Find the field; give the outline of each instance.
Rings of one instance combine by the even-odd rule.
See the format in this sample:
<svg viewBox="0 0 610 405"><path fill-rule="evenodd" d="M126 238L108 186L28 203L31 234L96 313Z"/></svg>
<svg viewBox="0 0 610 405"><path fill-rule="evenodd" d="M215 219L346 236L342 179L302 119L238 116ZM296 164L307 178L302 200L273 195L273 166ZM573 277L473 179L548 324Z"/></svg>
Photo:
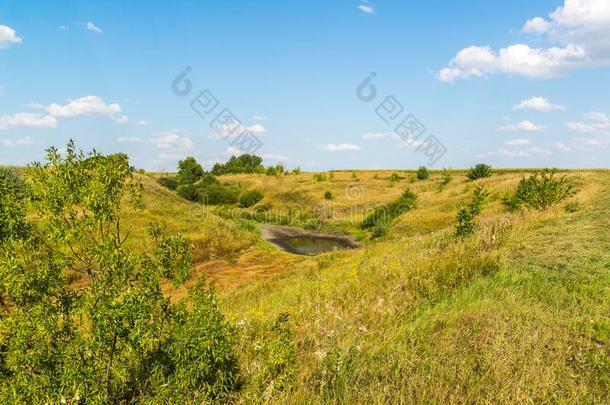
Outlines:
<svg viewBox="0 0 610 405"><path fill-rule="evenodd" d="M455 171L453 181L441 188L439 171L423 182L415 179L413 172L387 171L336 172L322 180L309 173L282 176L244 175L221 176L222 182L243 184L263 190L264 217L255 209L223 209L199 206L182 200L156 183L155 176L140 176L145 191L146 215L127 218L137 234L145 222L153 218L166 221L171 229L185 234L195 244L193 277L187 287L203 274L218 287L220 308L239 330L239 357L246 380L258 388L246 392L258 401L359 403L406 402L607 402L610 389L610 172L602 170L564 172L579 185L576 196L543 212L506 213L501 200L526 174L526 170L505 170L474 182L468 181L463 172ZM261 239L259 228L263 221L356 235L365 247L333 252L314 257L297 256L282 252ZM418 207L396 219L386 235L371 241L357 226L371 208L396 199L407 187L417 194ZM477 185L484 185L491 193L475 235L460 241L453 238L455 214L469 199ZM273 338L273 323L283 313L288 313L292 330L290 344L275 346L277 352L261 350ZM164 291L176 299L185 295L185 289L166 286ZM260 377L266 363L279 364L279 371ZM333 200L324 200L326 190L332 192ZM295 356L282 357L293 347Z"/></svg>

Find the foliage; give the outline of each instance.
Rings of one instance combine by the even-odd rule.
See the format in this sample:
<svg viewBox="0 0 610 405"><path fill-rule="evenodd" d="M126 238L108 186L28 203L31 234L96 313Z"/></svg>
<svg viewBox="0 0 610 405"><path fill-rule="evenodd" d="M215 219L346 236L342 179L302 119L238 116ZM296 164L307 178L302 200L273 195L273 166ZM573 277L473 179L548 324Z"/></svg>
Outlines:
<svg viewBox="0 0 610 405"><path fill-rule="evenodd" d="M326 181L327 179L326 174L322 173L315 173L313 177L313 179L317 182Z"/></svg>
<svg viewBox="0 0 610 405"><path fill-rule="evenodd" d="M176 190L178 186L178 182L176 178L170 177L162 177L159 179L159 183L163 186L171 190Z"/></svg>
<svg viewBox="0 0 610 405"><path fill-rule="evenodd" d="M294 175L300 175L302 172L300 168L301 167L294 167L296 168L292 169L291 173Z"/></svg>
<svg viewBox="0 0 610 405"><path fill-rule="evenodd" d="M398 174L394 173L390 175L390 182L396 182L402 179Z"/></svg>
<svg viewBox="0 0 610 405"><path fill-rule="evenodd" d="M455 235L458 237L465 237L473 234L476 229L477 224L476 219L481 213L484 208L484 205L489 193L484 187L480 186L475 189L472 198L468 205L458 212L455 224Z"/></svg>
<svg viewBox="0 0 610 405"><path fill-rule="evenodd" d="M324 194L324 199L330 201L334 199L332 192L327 190Z"/></svg>
<svg viewBox="0 0 610 405"><path fill-rule="evenodd" d="M420 166L417 171L416 174L417 179L420 180L425 180L429 178L430 174L428 169L424 166Z"/></svg>
<svg viewBox="0 0 610 405"><path fill-rule="evenodd" d="M221 399L234 389L238 374L233 353L232 332L218 309L213 291L200 284L190 292L188 301L173 304L161 291L161 281L179 285L186 280L190 266L191 244L180 236L166 236L163 226L155 225L150 228L151 249L137 254L125 244L130 235L121 226L122 206L138 212L142 207L141 187L132 177L126 157L101 155L94 151L86 156L70 142L63 158L54 147L47 151L47 163L30 165L27 176L32 185L27 218L25 201L5 192L0 193L2 220L11 229L0 241L0 397L3 403L58 403L63 400L89 403L165 402L177 399L182 402L208 402ZM83 284L78 289L68 284L67 272L82 274ZM0 186L6 191L6 182L0 182Z"/></svg>
<svg viewBox="0 0 610 405"><path fill-rule="evenodd" d="M266 168L265 173L266 175L275 176L279 175L284 174L285 170L284 166L282 164L278 164L275 166L270 166Z"/></svg>
<svg viewBox="0 0 610 405"><path fill-rule="evenodd" d="M249 190L242 193L239 197L239 206L243 208L248 208L253 206L261 200L262 200L264 196L262 192L258 190Z"/></svg>
<svg viewBox="0 0 610 405"><path fill-rule="evenodd" d="M193 184L182 184L177 187L176 191L179 196L187 200L194 202L202 202L202 195L199 187Z"/></svg>
<svg viewBox="0 0 610 405"><path fill-rule="evenodd" d="M377 208L363 220L359 227L362 229L375 228L375 236L380 236L385 233L393 220L404 213L415 208L417 197L414 193L407 189L402 194L399 198L383 206Z"/></svg>
<svg viewBox="0 0 610 405"><path fill-rule="evenodd" d="M440 183L441 187L444 187L448 185L453 179L453 175L449 169L444 168L441 173L441 181Z"/></svg>
<svg viewBox="0 0 610 405"><path fill-rule="evenodd" d="M258 156L249 154L243 154L237 157L233 156L225 163L218 163L213 166L211 173L216 176L228 174L253 173L261 173L265 170L262 164L262 158Z"/></svg>
<svg viewBox="0 0 610 405"><path fill-rule="evenodd" d="M490 177L491 175L492 170L491 166L481 163L470 168L466 175L467 178L473 181L477 179L482 178Z"/></svg>
<svg viewBox="0 0 610 405"><path fill-rule="evenodd" d="M527 178L522 178L516 188L515 192L510 196L504 199L505 206L510 213L523 208L534 210L546 210L551 206L560 202L574 195L577 191L574 185L566 176L556 177L557 170L553 169L544 169Z"/></svg>
<svg viewBox="0 0 610 405"><path fill-rule="evenodd" d="M198 163L194 157L188 157L183 160L179 161L178 166L179 172L178 170L177 182L180 184L193 184L200 180L205 173L202 166Z"/></svg>
<svg viewBox="0 0 610 405"><path fill-rule="evenodd" d="M200 202L207 205L233 205L238 203L240 194L242 193L242 187L238 184L233 185L211 184L207 186L200 188Z"/></svg>
<svg viewBox="0 0 610 405"><path fill-rule="evenodd" d="M18 198L24 197L27 187L25 181L21 175L16 169L9 167L4 166L0 166L0 182L5 182L5 186Z"/></svg>

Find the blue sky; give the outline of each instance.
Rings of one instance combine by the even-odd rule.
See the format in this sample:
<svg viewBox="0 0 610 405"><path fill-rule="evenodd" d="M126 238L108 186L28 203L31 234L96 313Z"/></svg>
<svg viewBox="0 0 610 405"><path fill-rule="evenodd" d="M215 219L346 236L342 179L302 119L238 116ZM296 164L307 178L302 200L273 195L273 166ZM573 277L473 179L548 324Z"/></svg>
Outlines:
<svg viewBox="0 0 610 405"><path fill-rule="evenodd" d="M467 1L432 0L427 2L326 0L302 2L200 1L161 2L77 1L0 1L0 163L19 165L42 159L46 147L64 145L72 137L82 149L128 152L134 165L151 170L172 170L180 158L191 154L208 166L240 151L233 143L237 134L247 130L263 145L256 151L269 163L281 162L307 170L363 168L467 167L482 160L498 167L608 167L610 150L610 4L607 0ZM190 107L191 100L205 88L240 120L241 125L233 135L218 133ZM392 96L427 129L421 137L405 141L375 111L386 96ZM355 90L373 71L378 96L372 103L361 102ZM171 81L188 66L192 92L182 97L172 93ZM421 147L432 134L447 151L433 162Z"/></svg>

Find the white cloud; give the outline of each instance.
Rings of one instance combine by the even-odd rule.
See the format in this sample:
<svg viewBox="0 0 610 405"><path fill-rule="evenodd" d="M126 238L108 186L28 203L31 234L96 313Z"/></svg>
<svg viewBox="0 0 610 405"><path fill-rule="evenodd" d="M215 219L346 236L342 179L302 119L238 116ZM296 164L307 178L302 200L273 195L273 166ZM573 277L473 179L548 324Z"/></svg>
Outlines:
<svg viewBox="0 0 610 405"><path fill-rule="evenodd" d="M569 146L562 142L558 142L554 144L554 147L560 151L564 152L568 152L572 150L571 149Z"/></svg>
<svg viewBox="0 0 610 405"><path fill-rule="evenodd" d="M547 32L551 28L551 24L542 18L540 17L536 17L532 19L527 20L523 28L523 31L529 33L534 33L538 34Z"/></svg>
<svg viewBox="0 0 610 405"><path fill-rule="evenodd" d="M225 155L230 156L238 156L242 154L241 150L232 146L230 146L226 149L225 154Z"/></svg>
<svg viewBox="0 0 610 405"><path fill-rule="evenodd" d="M375 11L374 7L370 4L368 2L364 2L368 4L361 4L357 7L358 9L366 14L373 14Z"/></svg>
<svg viewBox="0 0 610 405"><path fill-rule="evenodd" d="M255 116L252 117L253 120L259 121L263 121L268 119L268 117L255 115Z"/></svg>
<svg viewBox="0 0 610 405"><path fill-rule="evenodd" d="M57 128L58 122L56 118L52 116L32 113L18 113L13 115L7 115L0 117L0 130L5 130L11 128L21 127L34 128Z"/></svg>
<svg viewBox="0 0 610 405"><path fill-rule="evenodd" d="M147 126L149 123L148 122L144 120L141 120L136 123L136 124L140 126Z"/></svg>
<svg viewBox="0 0 610 405"><path fill-rule="evenodd" d="M547 156L552 154L552 152L546 149L541 148L532 146L531 147L512 149L501 148L482 156L501 156L515 158L524 157L528 157L534 155L540 155Z"/></svg>
<svg viewBox="0 0 610 405"><path fill-rule="evenodd" d="M12 44L19 44L22 42L22 38L17 35L15 30L5 25L0 25L0 49L6 48Z"/></svg>
<svg viewBox="0 0 610 405"><path fill-rule="evenodd" d="M124 123L128 120L127 116L122 114L121 106L117 103L107 104L101 97L91 95L82 97L78 99L70 101L63 105L55 103L47 105L34 103L28 105L29 107L43 110L47 112L50 116L58 118L72 118L82 116L99 115L106 116L120 123Z"/></svg>
<svg viewBox="0 0 610 405"><path fill-rule="evenodd" d="M94 32L102 34L104 33L102 29L101 29L93 23L91 22L87 22L85 25L86 29Z"/></svg>
<svg viewBox="0 0 610 405"><path fill-rule="evenodd" d="M365 133L362 135L362 139L373 140L383 139L385 138L385 134L383 133Z"/></svg>
<svg viewBox="0 0 610 405"><path fill-rule="evenodd" d="M264 160L268 161L277 162L286 162L290 161L290 158L281 155L267 154L262 154L261 156Z"/></svg>
<svg viewBox="0 0 610 405"><path fill-rule="evenodd" d="M163 152L158 155L158 159L165 161L172 161L181 160L188 156L188 152L181 152L169 153Z"/></svg>
<svg viewBox="0 0 610 405"><path fill-rule="evenodd" d="M164 133L157 137L153 138L150 142L156 147L160 149L177 149L190 150L194 148L194 143L190 137L178 135L177 131L172 131L170 132Z"/></svg>
<svg viewBox="0 0 610 405"><path fill-rule="evenodd" d="M459 51L446 68L442 69L437 75L440 80L446 82L453 82L458 79L467 79L471 77L484 77L490 74L500 73L521 75L532 78L548 78L560 76L570 68L586 60L585 50L580 46L571 44L565 47L537 48L532 48L525 44L516 44L500 49L497 53L487 46L470 46Z"/></svg>
<svg viewBox="0 0 610 405"><path fill-rule="evenodd" d="M267 133L267 129L261 124L257 124L259 123L246 127L246 131L247 130L256 135L260 135L266 133Z"/></svg>
<svg viewBox="0 0 610 405"><path fill-rule="evenodd" d="M528 120L524 120L516 124L512 124L503 126L499 128L500 131L511 132L538 132L542 131L546 128L542 125L534 123Z"/></svg>
<svg viewBox="0 0 610 405"><path fill-rule="evenodd" d="M69 30L69 26L65 25L60 25L57 27L61 30L66 31L64 30Z"/></svg>
<svg viewBox="0 0 610 405"><path fill-rule="evenodd" d="M540 96L536 96L526 100L522 100L519 104L514 106L512 110L531 110L543 112L565 110L565 106L551 103L545 98Z"/></svg>
<svg viewBox="0 0 610 405"><path fill-rule="evenodd" d="M532 48L525 44L508 45L497 52L486 46L473 46L462 49L438 75L439 80L447 82L473 77L480 77L492 74L509 74L520 75L532 78L549 78L559 76L573 69L595 66L610 65L610 2L606 0L564 0L564 4L549 14L549 18L536 17L528 20L523 27L524 32L543 35L551 47Z"/></svg>
<svg viewBox="0 0 610 405"><path fill-rule="evenodd" d="M604 113L592 111L585 114L585 119L589 121L585 122L567 122L566 125L569 128L577 132L584 133L598 133L610 129L610 118Z"/></svg>
<svg viewBox="0 0 610 405"><path fill-rule="evenodd" d="M506 145L513 146L520 146L527 145L531 144L531 140L527 139L519 138L515 139L512 139L506 142Z"/></svg>
<svg viewBox="0 0 610 405"><path fill-rule="evenodd" d="M333 152L352 151L358 151L362 149L359 146L351 144L327 144L322 147L325 151Z"/></svg>
<svg viewBox="0 0 610 405"><path fill-rule="evenodd" d="M141 137L118 137L117 140L120 143L141 143L145 142L145 139Z"/></svg>
<svg viewBox="0 0 610 405"><path fill-rule="evenodd" d="M28 136L27 137L21 138L14 140L12 140L0 139L0 146L5 147L27 147L41 142L36 141L32 138Z"/></svg>

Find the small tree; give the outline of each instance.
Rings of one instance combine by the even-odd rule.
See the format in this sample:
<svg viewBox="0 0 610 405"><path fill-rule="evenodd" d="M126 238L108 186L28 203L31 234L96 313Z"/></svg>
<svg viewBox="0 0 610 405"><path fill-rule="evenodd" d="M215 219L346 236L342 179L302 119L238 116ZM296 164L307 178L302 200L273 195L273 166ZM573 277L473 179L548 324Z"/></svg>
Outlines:
<svg viewBox="0 0 610 405"><path fill-rule="evenodd" d="M491 166L481 163L470 168L466 175L467 178L473 181L477 179L482 178L490 177L491 175L492 170Z"/></svg>
<svg viewBox="0 0 610 405"><path fill-rule="evenodd" d="M331 191L326 191L324 194L324 198L325 200L329 200L329 201L334 199L334 197Z"/></svg>
<svg viewBox="0 0 610 405"><path fill-rule="evenodd" d="M417 179L420 180L425 180L429 178L430 174L429 175L429 170L424 166L420 166L417 171L416 174Z"/></svg>
<svg viewBox="0 0 610 405"><path fill-rule="evenodd" d="M180 184L191 184L195 183L201 179L205 173L202 166L198 163L194 157L188 157L183 160L179 161L178 166L178 175L177 179Z"/></svg>
<svg viewBox="0 0 610 405"><path fill-rule="evenodd" d="M455 235L458 237L465 237L473 234L477 227L476 219L481 213L484 207L485 202L489 194L487 190L481 186L480 186L475 189L472 198L468 205L460 210L457 215L455 226Z"/></svg>
<svg viewBox="0 0 610 405"><path fill-rule="evenodd" d="M534 174L528 178L522 178L516 188L515 192L511 196L504 199L503 201L508 211L512 212L524 207L529 209L542 210L546 210L551 206L564 200L574 195L577 191L574 185L564 176L557 178L555 169L545 169Z"/></svg>

